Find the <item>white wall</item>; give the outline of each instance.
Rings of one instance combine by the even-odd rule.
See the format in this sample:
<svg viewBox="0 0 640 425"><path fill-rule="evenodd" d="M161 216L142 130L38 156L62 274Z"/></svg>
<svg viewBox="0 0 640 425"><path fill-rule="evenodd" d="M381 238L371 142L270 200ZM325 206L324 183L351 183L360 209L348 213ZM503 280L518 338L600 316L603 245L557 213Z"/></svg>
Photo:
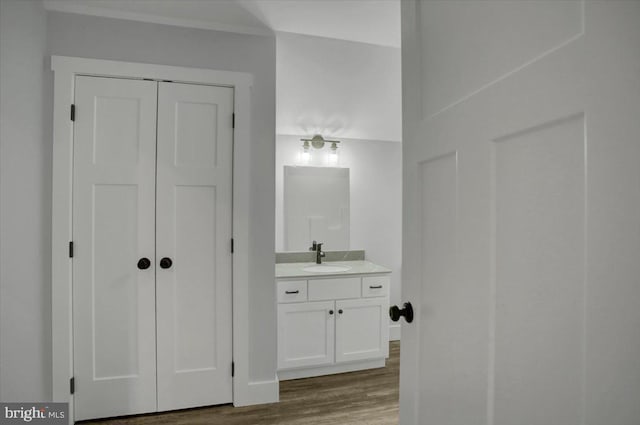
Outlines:
<svg viewBox="0 0 640 425"><path fill-rule="evenodd" d="M50 54L217 69L253 73L255 82L252 92L251 204L249 213L250 255L249 262L250 380L255 382L270 381L275 378L276 360L276 336L275 291L273 286L275 121L275 38L218 32L53 12L45 14L40 1L2 0L1 34L2 130L1 242L0 268L1 272L0 395L2 400L45 400L51 397L50 265L52 80L48 58Z"/></svg>
<svg viewBox="0 0 640 425"><path fill-rule="evenodd" d="M0 0L0 401L45 400L49 398L51 381L50 280L51 139L45 136L50 133L50 88L45 86L46 14L40 1Z"/></svg>
<svg viewBox="0 0 640 425"><path fill-rule="evenodd" d="M401 141L401 67L400 48L395 48L319 37L285 33L277 33L277 135L311 135L319 133L325 136L368 140Z"/></svg>
<svg viewBox="0 0 640 425"><path fill-rule="evenodd" d="M402 144L397 142L389 142L343 139L340 145L340 167L350 168L350 211L351 249L365 249L367 260L392 268L391 283L391 304L400 304L401 263L402 171ZM300 136L277 136L276 141L276 251L282 251L283 244L283 178L285 165L297 165L298 152L301 145ZM330 246L326 246L326 250L332 250Z"/></svg>

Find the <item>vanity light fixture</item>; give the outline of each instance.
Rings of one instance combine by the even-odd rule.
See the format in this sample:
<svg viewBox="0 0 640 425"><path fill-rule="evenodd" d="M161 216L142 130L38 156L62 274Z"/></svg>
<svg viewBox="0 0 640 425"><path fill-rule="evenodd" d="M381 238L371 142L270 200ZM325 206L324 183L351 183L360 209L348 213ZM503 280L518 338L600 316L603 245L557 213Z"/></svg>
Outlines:
<svg viewBox="0 0 640 425"><path fill-rule="evenodd" d="M327 157L328 163L330 166L334 166L338 165L338 159L337 144L338 142L333 141L331 145L330 150Z"/></svg>
<svg viewBox="0 0 640 425"><path fill-rule="evenodd" d="M308 164L310 161L311 157L310 146L308 141L304 141L302 149L300 153L300 162L303 164Z"/></svg>
<svg viewBox="0 0 640 425"><path fill-rule="evenodd" d="M310 147L317 149L322 149L326 143L331 143L328 154L326 156L326 164L330 166L334 166L338 165L338 148L337 144L341 141L333 140L326 140L321 135L317 134L310 138L306 138L300 139L303 143L299 161L303 164L308 164L311 160L312 153Z"/></svg>

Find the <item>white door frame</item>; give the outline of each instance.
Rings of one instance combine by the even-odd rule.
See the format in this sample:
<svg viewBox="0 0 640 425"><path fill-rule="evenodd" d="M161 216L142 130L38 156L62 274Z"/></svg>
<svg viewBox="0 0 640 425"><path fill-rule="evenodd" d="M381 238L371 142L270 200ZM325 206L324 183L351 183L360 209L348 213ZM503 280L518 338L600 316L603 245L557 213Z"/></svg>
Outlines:
<svg viewBox="0 0 640 425"><path fill-rule="evenodd" d="M57 56L51 56L51 67L54 72L53 161L52 192L52 385L53 402L70 402L70 424L74 421L73 397L70 393L70 380L73 375L72 291L72 265L68 250L69 243L72 238L73 126L70 117L70 108L74 98L74 82L77 75L163 80L233 87L235 120L233 162L233 237L235 242L232 271L233 314L232 323L235 374L233 382L233 402L235 406L252 404L249 384L248 273L248 254L249 244L248 225L250 169L251 120L250 112L253 78L251 74L216 70Z"/></svg>

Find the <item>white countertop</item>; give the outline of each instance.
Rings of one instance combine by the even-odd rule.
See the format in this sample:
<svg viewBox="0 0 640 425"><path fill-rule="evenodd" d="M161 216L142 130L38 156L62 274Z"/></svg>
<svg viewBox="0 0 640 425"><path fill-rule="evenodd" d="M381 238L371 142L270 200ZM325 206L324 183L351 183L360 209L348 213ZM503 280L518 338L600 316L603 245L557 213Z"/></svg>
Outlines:
<svg viewBox="0 0 640 425"><path fill-rule="evenodd" d="M392 271L387 268L368 261L337 261L335 262L322 262L328 266L345 266L350 267L349 270L338 272L311 272L303 270L306 267L315 266L316 263L305 262L291 263L279 263L275 265L275 278L330 277L366 274L385 273L389 273Z"/></svg>

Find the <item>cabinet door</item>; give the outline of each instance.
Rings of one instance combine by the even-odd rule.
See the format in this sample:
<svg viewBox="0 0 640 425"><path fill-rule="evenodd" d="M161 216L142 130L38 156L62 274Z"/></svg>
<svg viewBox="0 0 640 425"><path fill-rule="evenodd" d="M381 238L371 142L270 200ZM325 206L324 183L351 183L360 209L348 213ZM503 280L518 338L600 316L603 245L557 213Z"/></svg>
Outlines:
<svg viewBox="0 0 640 425"><path fill-rule="evenodd" d="M155 223L156 83L151 81L126 80L83 76L76 78L75 90L76 118L74 126L73 214L74 257L73 262L73 328L75 392L75 419L79 420L156 411L155 280L155 267L137 266L139 259L146 258L151 265L155 260Z"/></svg>
<svg viewBox="0 0 640 425"><path fill-rule="evenodd" d="M283 304L278 304L278 368L281 369L325 365L332 364L334 360L335 314L333 301Z"/></svg>
<svg viewBox="0 0 640 425"><path fill-rule="evenodd" d="M233 88L159 82L158 103L157 179L157 251L156 268L158 327L157 331L158 411L232 402L232 368L231 283L232 258L230 249L232 214L232 135ZM160 263L162 257L171 258L172 264Z"/></svg>
<svg viewBox="0 0 640 425"><path fill-rule="evenodd" d="M385 357L388 357L388 346L389 334L387 320L388 298L370 298L368 299L357 299L336 301L337 316L336 321L336 362L354 361Z"/></svg>

